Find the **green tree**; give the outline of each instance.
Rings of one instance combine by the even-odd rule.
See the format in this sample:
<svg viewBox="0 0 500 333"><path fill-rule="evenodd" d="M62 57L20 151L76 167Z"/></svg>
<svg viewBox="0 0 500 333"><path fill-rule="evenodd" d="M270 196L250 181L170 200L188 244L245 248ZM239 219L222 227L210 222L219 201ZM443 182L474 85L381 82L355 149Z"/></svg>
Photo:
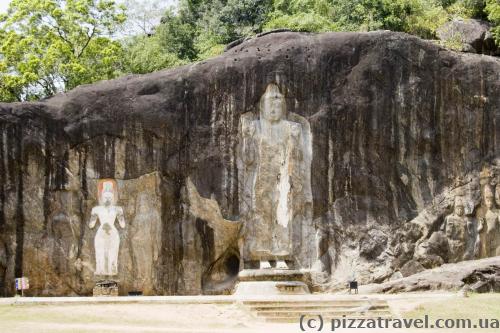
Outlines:
<svg viewBox="0 0 500 333"><path fill-rule="evenodd" d="M161 24L156 29L156 35L160 44L166 52L176 54L181 59L192 61L197 59L197 52L194 44L197 33L195 24L186 19L183 15L175 15L172 10L167 10L161 20Z"/></svg>
<svg viewBox="0 0 500 333"><path fill-rule="evenodd" d="M162 24L156 30L166 51L176 53L180 59L189 61L207 58L221 53L225 45L237 39L255 34L261 31L272 6L272 0L181 0L177 12L168 11L162 19Z"/></svg>
<svg viewBox="0 0 500 333"><path fill-rule="evenodd" d="M13 0L10 5L7 14L0 17L0 98L5 101L36 99L52 95L58 92L71 89L82 84L115 77L120 73L121 66L122 50L120 43L113 41L110 37L119 25L125 21L124 8L116 5L112 0Z"/></svg>
<svg viewBox="0 0 500 333"><path fill-rule="evenodd" d="M202 8L202 18L197 22L202 32L208 32L219 37L220 43L228 43L234 40L254 34L262 31L262 27L271 8L272 1L268 0L217 0L206 2Z"/></svg>
<svg viewBox="0 0 500 333"><path fill-rule="evenodd" d="M279 28L287 28L296 31L316 32L333 31L340 30L339 25L333 21L333 17L335 9L331 1L325 0L293 0L289 1L283 0L274 0L273 12L269 14L269 20L265 25L265 29L268 30Z"/></svg>
<svg viewBox="0 0 500 333"><path fill-rule="evenodd" d="M500 45L500 0L487 0L486 6L485 10L488 15L488 18L494 25L492 29L493 34L497 43L497 45Z"/></svg>
<svg viewBox="0 0 500 333"><path fill-rule="evenodd" d="M293 30L318 32L325 31L370 31L380 29L409 32L424 37L433 37L436 28L447 19L447 15L440 3L433 0L293 0L289 1L281 0L274 0L273 12L269 15L270 19L265 25L266 29L283 28L289 28Z"/></svg>
<svg viewBox="0 0 500 333"><path fill-rule="evenodd" d="M384 0L390 10L389 9L389 14L385 20L384 29L406 32L427 39L436 39L436 30L448 21L448 14L442 5L437 0L399 0L392 3L388 0ZM395 26L389 24L390 20L397 23Z"/></svg>
<svg viewBox="0 0 500 333"><path fill-rule="evenodd" d="M176 53L166 51L158 35L154 35L150 36L146 35L139 35L125 39L122 44L124 49L123 66L123 71L126 73L141 74L149 73L163 69L178 66L188 62L180 59Z"/></svg>

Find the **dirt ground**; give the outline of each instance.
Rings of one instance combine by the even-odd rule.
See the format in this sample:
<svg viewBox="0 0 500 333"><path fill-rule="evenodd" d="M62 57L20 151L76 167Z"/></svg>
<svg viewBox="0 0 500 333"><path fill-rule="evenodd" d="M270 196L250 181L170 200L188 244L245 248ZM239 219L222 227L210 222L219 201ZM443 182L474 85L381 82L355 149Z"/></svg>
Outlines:
<svg viewBox="0 0 500 333"><path fill-rule="evenodd" d="M253 321L251 316L244 311L240 311L237 305L183 304L66 304L62 305L6 305L0 306L0 332L225 332L244 331L249 326L245 323Z"/></svg>
<svg viewBox="0 0 500 333"><path fill-rule="evenodd" d="M126 303L100 304L67 304L50 303L46 304L33 303L15 304L0 301L0 332L115 332L233 332L237 333L254 332L303 332L299 324L299 317L296 324L269 324L261 321L237 302L230 304L171 304L146 302L134 304ZM388 297L388 301L395 318L421 318L426 314L433 319L440 318L469 318L474 321L480 318L500 318L500 294L472 295L466 299L458 295L436 295L432 297L422 294L422 298L414 294L410 297ZM456 329L391 329L335 329L334 332L420 332L424 333L437 332L500 332L500 329L487 330L479 329L460 330ZM323 332L333 332L332 328L327 322L321 330ZM303 327L308 332L318 331L318 328Z"/></svg>

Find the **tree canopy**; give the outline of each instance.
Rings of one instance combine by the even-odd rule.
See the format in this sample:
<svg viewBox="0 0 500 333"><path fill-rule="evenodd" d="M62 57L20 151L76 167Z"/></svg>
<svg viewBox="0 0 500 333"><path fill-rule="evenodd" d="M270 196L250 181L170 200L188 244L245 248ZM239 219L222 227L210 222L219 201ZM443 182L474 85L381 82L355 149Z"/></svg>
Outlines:
<svg viewBox="0 0 500 333"><path fill-rule="evenodd" d="M429 39L436 39L436 29L454 18L476 18L490 21L493 33L500 46L500 0L179 0L175 8L169 7L170 0L125 0L121 6L112 0L12 0L6 14L0 14L0 101L32 100L49 96L85 84L130 73L147 73L204 59L222 53L226 44L261 32L279 28L310 32L341 31L368 31L382 29L405 32Z"/></svg>
<svg viewBox="0 0 500 333"><path fill-rule="evenodd" d="M52 95L60 91L70 89L82 84L115 77L120 68L121 58L121 45L109 37L125 19L123 9L110 0L13 0L6 14L0 18L0 98L4 101L29 100Z"/></svg>
<svg viewBox="0 0 500 333"><path fill-rule="evenodd" d="M472 18L487 19L498 27L493 29L498 34L500 0L238 0L180 0L178 12L165 15L162 25L169 27L162 30L161 40L180 40L187 35L189 42L183 44L189 51L189 57L184 51L179 58L189 61L205 58L220 53L226 43L264 31L281 28L286 28L296 31L315 32L338 31L369 31L382 29L405 32L429 39L436 39L436 29L454 18Z"/></svg>
<svg viewBox="0 0 500 333"><path fill-rule="evenodd" d="M487 0L487 1L485 9L486 14L487 12L488 18L494 25L493 29L493 33L498 44L500 45L500 0Z"/></svg>

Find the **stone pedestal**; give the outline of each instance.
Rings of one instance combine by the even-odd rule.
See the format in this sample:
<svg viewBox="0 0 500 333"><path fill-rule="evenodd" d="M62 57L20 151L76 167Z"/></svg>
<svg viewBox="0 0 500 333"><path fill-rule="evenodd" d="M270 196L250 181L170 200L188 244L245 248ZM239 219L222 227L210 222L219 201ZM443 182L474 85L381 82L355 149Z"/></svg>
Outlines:
<svg viewBox="0 0 500 333"><path fill-rule="evenodd" d="M262 269L245 269L240 272L238 276L238 282L235 288L235 295L249 296L256 295L279 295L302 294L309 294L310 292L306 283L307 277L305 273L296 270Z"/></svg>
<svg viewBox="0 0 500 333"><path fill-rule="evenodd" d="M102 281L97 281L94 288L93 289L93 295L94 297L99 296L118 296L118 281L110 280L100 280Z"/></svg>

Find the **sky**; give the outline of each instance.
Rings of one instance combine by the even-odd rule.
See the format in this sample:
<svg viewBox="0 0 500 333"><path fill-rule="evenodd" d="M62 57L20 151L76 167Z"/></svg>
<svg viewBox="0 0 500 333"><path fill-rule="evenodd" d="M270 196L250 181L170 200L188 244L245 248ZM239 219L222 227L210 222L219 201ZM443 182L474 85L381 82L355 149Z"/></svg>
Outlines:
<svg viewBox="0 0 500 333"><path fill-rule="evenodd" d="M0 0L0 12L6 12L7 9L10 2L10 0Z"/></svg>
<svg viewBox="0 0 500 333"><path fill-rule="evenodd" d="M144 31L149 32L153 31L154 26L158 25L163 14L166 9L172 6L176 6L179 0L115 0L120 3L134 2L145 9L149 13L147 21L148 22L147 26L144 26L143 17L137 17L134 12L129 12L129 19L114 36L114 37L118 38L135 35L139 33L143 33ZM6 12L9 4L12 0L0 0L0 12ZM143 11L139 12L143 14ZM138 26L139 23L142 26Z"/></svg>
<svg viewBox="0 0 500 333"><path fill-rule="evenodd" d="M11 0L0 0L0 12L6 12L6 11ZM177 3L177 0L164 0L165 2L166 3L170 5L170 4L174 4ZM123 2L126 0L118 0L118 2ZM146 0L145 2L147 2Z"/></svg>

